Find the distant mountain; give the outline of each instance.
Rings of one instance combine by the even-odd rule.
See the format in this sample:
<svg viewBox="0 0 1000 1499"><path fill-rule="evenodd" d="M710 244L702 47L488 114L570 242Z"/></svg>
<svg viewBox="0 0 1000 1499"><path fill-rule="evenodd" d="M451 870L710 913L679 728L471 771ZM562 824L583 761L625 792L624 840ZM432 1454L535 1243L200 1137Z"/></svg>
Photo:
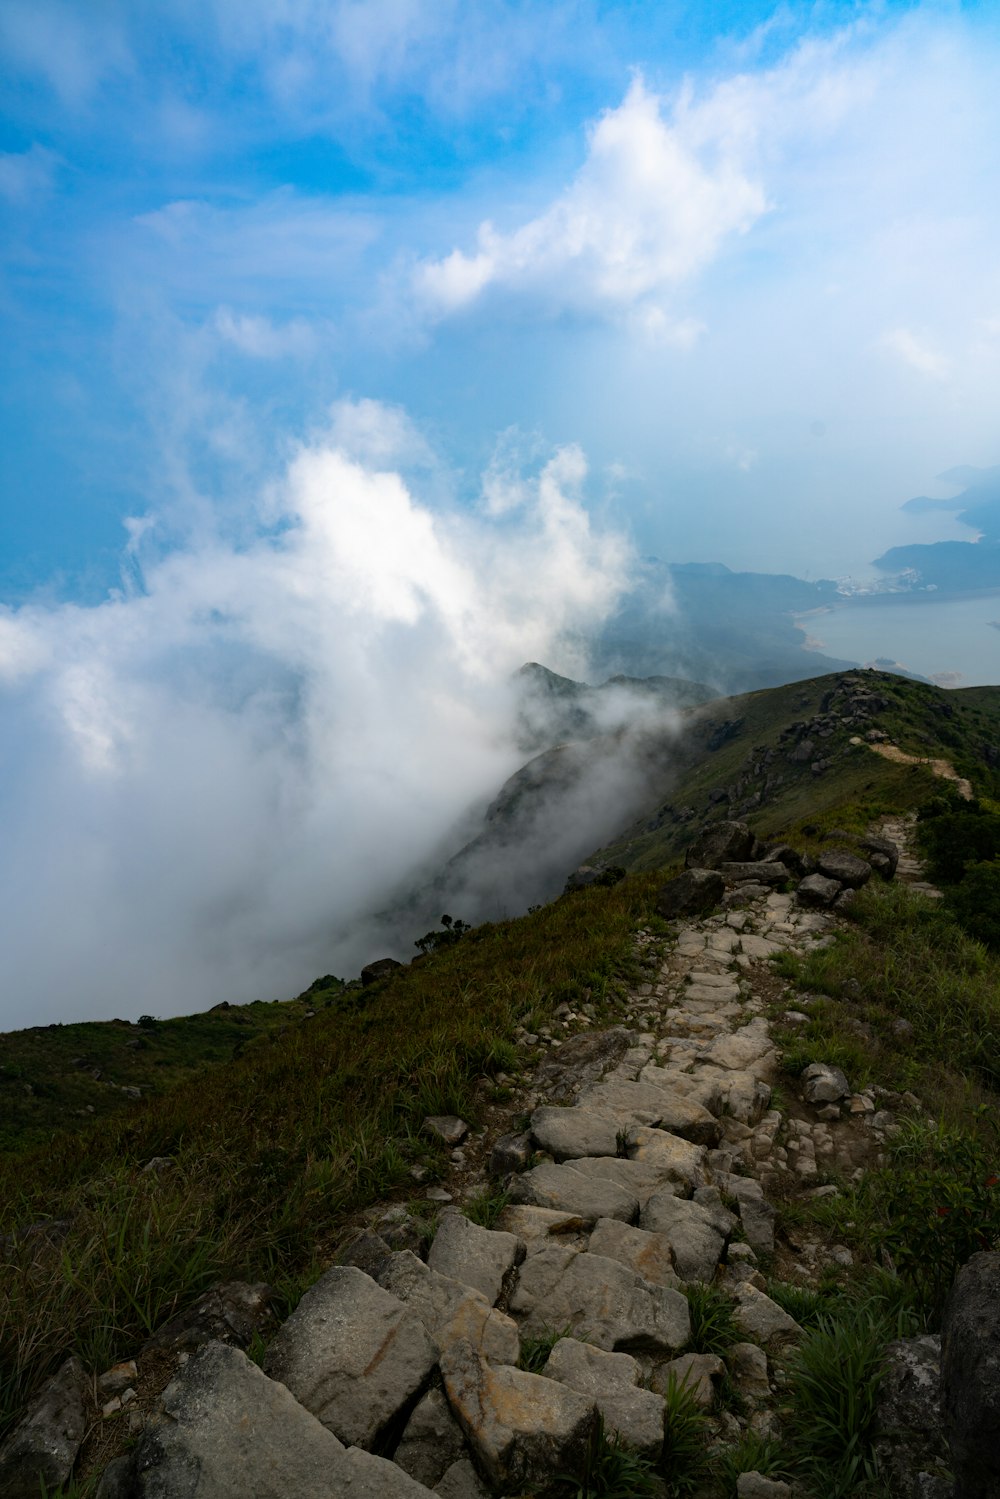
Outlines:
<svg viewBox="0 0 1000 1499"><path fill-rule="evenodd" d="M956 498L940 500L921 496L906 502L901 509L917 514L935 510L958 512L959 522L980 533L977 539L893 547L873 561L875 566L890 574L913 572L920 586L955 592L1000 588L1000 467L978 470L964 467L940 476L943 480L967 485Z"/></svg>

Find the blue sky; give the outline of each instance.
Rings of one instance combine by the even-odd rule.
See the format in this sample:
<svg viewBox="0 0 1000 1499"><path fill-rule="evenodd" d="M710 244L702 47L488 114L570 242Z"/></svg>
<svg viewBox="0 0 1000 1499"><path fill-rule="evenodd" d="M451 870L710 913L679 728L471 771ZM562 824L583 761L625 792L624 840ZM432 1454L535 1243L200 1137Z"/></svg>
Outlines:
<svg viewBox="0 0 1000 1499"><path fill-rule="evenodd" d="M8 1025L80 1015L175 1013L218 1001L287 993L372 956L366 918L518 764L506 678L525 658L584 674L576 641L612 610L640 553L818 577L860 573L888 545L962 534L948 512L900 513L911 495L951 493L935 476L958 465L997 465L1000 376L1000 9L995 5L737 5L409 0L6 1L0 9L0 397L0 949Z"/></svg>

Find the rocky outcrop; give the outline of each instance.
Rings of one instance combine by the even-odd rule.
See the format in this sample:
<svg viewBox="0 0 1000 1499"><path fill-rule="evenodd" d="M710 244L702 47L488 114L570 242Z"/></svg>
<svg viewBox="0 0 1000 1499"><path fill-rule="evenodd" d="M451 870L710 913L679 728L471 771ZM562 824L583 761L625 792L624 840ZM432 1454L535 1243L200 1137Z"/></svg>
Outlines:
<svg viewBox="0 0 1000 1499"><path fill-rule="evenodd" d="M83 1437L86 1423L85 1402L86 1381L84 1371L78 1359L68 1358L48 1382L28 1415L5 1445L0 1456L0 1493L7 1499L37 1499L43 1484L49 1489L57 1488L69 1478Z"/></svg>
<svg viewBox="0 0 1000 1499"><path fill-rule="evenodd" d="M992 1252L977 1253L959 1272L945 1308L942 1333L942 1403L955 1483L955 1499L997 1499L1000 1494L1000 1469L997 1458L1000 1447L1000 1254Z"/></svg>

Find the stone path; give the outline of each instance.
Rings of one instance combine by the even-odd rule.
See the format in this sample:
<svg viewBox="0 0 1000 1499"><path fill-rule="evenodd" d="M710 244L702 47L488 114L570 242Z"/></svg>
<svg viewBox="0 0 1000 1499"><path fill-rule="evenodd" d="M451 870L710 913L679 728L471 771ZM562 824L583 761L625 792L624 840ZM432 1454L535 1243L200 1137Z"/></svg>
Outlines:
<svg viewBox="0 0 1000 1499"><path fill-rule="evenodd" d="M879 829L879 835L895 843L899 851L896 876L916 891L932 899L942 899L942 892L926 879L926 873L916 845L917 818L915 813L884 820Z"/></svg>
<svg viewBox="0 0 1000 1499"><path fill-rule="evenodd" d="M827 1171L860 1172L893 1122L876 1092L855 1095L835 1068L807 1068L802 1095L774 1107L778 1060L771 1016L794 1028L808 1017L788 1004L769 959L781 951L804 953L829 940L836 916L801 908L791 895L736 890L725 913L679 925L675 942L639 932L635 943L649 975L624 1000L619 1025L600 1031L583 1010L565 1009L549 1037L521 1037L523 1046L545 1050L524 1101L530 1129L495 1143L493 1165L507 1168L508 1202L491 1230L472 1222L456 1204L444 1207L425 1262L418 1253L417 1224L402 1205L376 1209L343 1263L320 1277L270 1343L259 1368L237 1348L215 1340L186 1357L133 1449L107 1469L97 1499L137 1499L175 1493L215 1499L295 1499L436 1494L452 1499L543 1493L555 1473L580 1473L597 1418L641 1453L656 1459L663 1444L664 1394L672 1380L685 1380L707 1407L726 1373L743 1398L741 1416L724 1409L713 1414L713 1441L734 1443L746 1429L771 1434L777 1393L773 1361L802 1331L767 1294L760 1259L780 1278L814 1282L825 1269L850 1267L851 1251L800 1232L775 1242L775 1200L837 1191L820 1180ZM688 1288L710 1282L728 1293L742 1338L725 1357L683 1352L691 1334ZM541 1351L537 1373L519 1367L530 1348Z"/></svg>
<svg viewBox="0 0 1000 1499"><path fill-rule="evenodd" d="M948 780L955 784L960 796L965 800L972 800L974 794L970 781L959 776L950 762L942 758L923 757L910 754L891 743L871 742L867 745L873 752L896 763L911 764L921 764L929 767L935 776ZM859 738L852 738L851 744L859 744L864 742Z"/></svg>

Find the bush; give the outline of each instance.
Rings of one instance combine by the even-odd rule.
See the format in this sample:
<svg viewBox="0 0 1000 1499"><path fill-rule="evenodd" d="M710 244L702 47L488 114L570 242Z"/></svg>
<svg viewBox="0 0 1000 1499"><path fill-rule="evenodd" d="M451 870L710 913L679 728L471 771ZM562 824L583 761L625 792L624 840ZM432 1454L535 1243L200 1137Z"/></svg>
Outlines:
<svg viewBox="0 0 1000 1499"><path fill-rule="evenodd" d="M976 940L994 950L1000 950L1000 863L995 860L986 860L968 864L960 884L948 894L949 903L962 927Z"/></svg>

